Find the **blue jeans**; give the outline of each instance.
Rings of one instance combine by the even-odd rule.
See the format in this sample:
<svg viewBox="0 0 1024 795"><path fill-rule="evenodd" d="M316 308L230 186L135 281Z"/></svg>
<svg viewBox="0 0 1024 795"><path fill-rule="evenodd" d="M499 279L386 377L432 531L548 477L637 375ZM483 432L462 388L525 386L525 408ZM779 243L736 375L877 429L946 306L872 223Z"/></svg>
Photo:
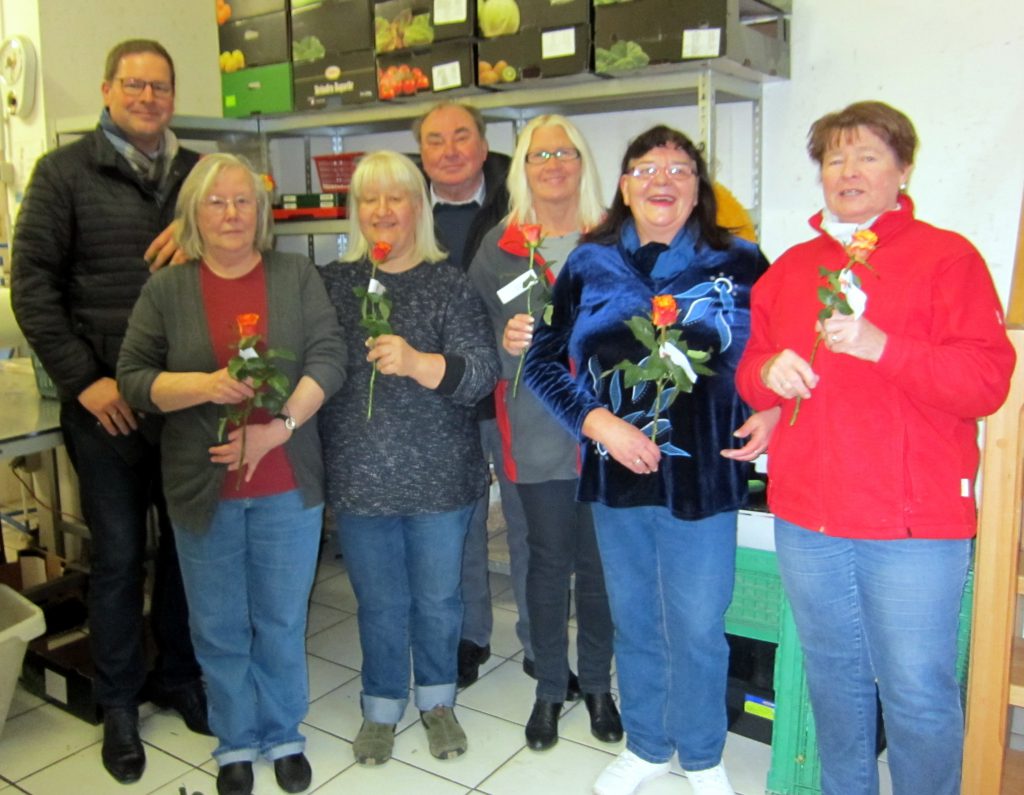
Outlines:
<svg viewBox="0 0 1024 795"><path fill-rule="evenodd" d="M575 500L577 480L555 480L541 483L516 485L528 520L529 564L527 591L537 684L536 698L548 702L562 702L566 699L570 663L568 657L568 619L571 578L575 572L575 598L578 628L577 647L580 688L589 695L610 692L610 669L613 650L613 627L590 506Z"/></svg>
<svg viewBox="0 0 1024 795"><path fill-rule="evenodd" d="M515 486L504 473L501 439L495 419L479 421L481 440L485 458L493 461L498 481L502 512L506 522L513 595L517 606L518 614L516 632L527 658L533 659L526 596L526 585L528 562L527 529L523 507ZM488 491L474 505L464 548L461 588L464 611L461 638L482 646L490 644L493 621L488 565L489 560L487 522L490 500Z"/></svg>
<svg viewBox="0 0 1024 795"><path fill-rule="evenodd" d="M210 727L220 741L213 755L221 766L240 761L254 761L260 754L272 760L303 751L305 741L298 728L308 709L308 685L305 640L308 600L314 578L322 523L322 505L305 509L299 490L258 498L221 500L208 530L202 534L174 525L191 615L192 637L207 684Z"/></svg>
<svg viewBox="0 0 1024 795"><path fill-rule="evenodd" d="M736 512L726 512L696 521L679 520L663 507L612 508L593 502L592 509L615 630L614 647L621 697L621 713L629 750L650 763L668 762L675 751L684 770L702 770L719 764L727 735L726 694L729 650L725 635L725 613L732 599L736 549Z"/></svg>
<svg viewBox="0 0 1024 795"><path fill-rule="evenodd" d="M462 616L460 581L463 545L473 504L454 511L411 515L367 516L337 512L338 538L358 604L358 620L363 657L361 698L364 717L371 722L395 724L402 718L409 699L410 650L412 654L417 709L427 711L438 705L454 706L457 674L457 653Z"/></svg>
<svg viewBox="0 0 1024 795"><path fill-rule="evenodd" d="M160 528L149 619L158 652L153 674L155 684L172 688L199 679L201 674L189 636L188 609L160 480L159 448L137 431L125 436L111 437L90 413L76 402L66 402L61 407L61 426L68 454L76 470L83 513L91 535L89 605L90 645L96 668L95 697L102 706L127 706L137 704L148 672L144 648L144 593L148 511L155 506Z"/></svg>
<svg viewBox="0 0 1024 795"><path fill-rule="evenodd" d="M959 793L963 736L963 715L956 669L958 615L972 550L971 540L858 540L830 537L776 518L775 533L778 560L784 587L791 603L802 646L822 766L823 795L873 795L879 791L876 757L876 688L882 704L894 795L952 795Z"/></svg>

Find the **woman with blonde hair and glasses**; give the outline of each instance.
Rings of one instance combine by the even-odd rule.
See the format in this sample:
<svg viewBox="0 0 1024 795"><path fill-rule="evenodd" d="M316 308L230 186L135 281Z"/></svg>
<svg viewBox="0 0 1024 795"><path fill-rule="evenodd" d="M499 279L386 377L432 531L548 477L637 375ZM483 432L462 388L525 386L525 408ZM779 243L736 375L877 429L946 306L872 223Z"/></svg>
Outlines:
<svg viewBox="0 0 1024 795"><path fill-rule="evenodd" d="M515 376L536 324L541 321L550 286L582 232L599 223L604 213L593 155L578 129L562 115L544 115L531 120L520 134L507 181L511 211L503 223L487 234L468 272L488 310L496 338L501 347L502 378L496 391L497 422L503 438L505 475L516 485L527 519L528 566L526 591L533 658L523 663L537 678L536 699L525 730L528 747L541 751L557 743L559 714L569 695L568 625L570 585L575 574L579 684L590 716L592 734L603 742L618 742L622 736L621 721L609 688L613 629L589 505L577 502L577 441L564 430L524 384L518 384ZM538 279L531 287L521 281L529 269L529 249L539 239L533 262Z"/></svg>
<svg viewBox="0 0 1024 795"><path fill-rule="evenodd" d="M261 755L272 761L279 786L289 793L308 789L312 776L299 727L309 706L304 631L319 546L323 504L323 465L314 413L344 380L345 350L335 316L314 266L306 258L272 251L270 201L261 179L244 159L226 153L203 157L183 184L177 205L178 241L189 262L158 271L146 284L132 313L118 363L118 385L129 403L140 410L166 414L161 441L163 482L190 610L191 635L208 689L210 727L220 741L213 754L219 764L218 795L249 795L253 787L253 762ZM256 332L268 347L289 350L295 358L271 360L288 381L290 392L277 415L256 407L243 428L232 426L223 440L218 429L227 407L255 397L249 382L232 377L227 366L241 338Z"/></svg>

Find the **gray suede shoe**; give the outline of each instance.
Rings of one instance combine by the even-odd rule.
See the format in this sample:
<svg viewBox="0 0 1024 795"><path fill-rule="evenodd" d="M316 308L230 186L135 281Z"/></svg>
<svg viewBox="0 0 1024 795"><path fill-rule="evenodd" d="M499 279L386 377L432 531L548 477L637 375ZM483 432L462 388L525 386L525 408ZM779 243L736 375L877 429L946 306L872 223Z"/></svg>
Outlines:
<svg viewBox="0 0 1024 795"><path fill-rule="evenodd" d="M431 754L438 759L453 759L463 754L467 750L468 744L465 733L457 720L451 707L439 705L427 712L421 712L421 719L425 727Z"/></svg>
<svg viewBox="0 0 1024 795"><path fill-rule="evenodd" d="M391 759L394 742L395 725L379 723L364 720L357 736L353 744L353 752L357 762L362 765L371 766L380 765Z"/></svg>

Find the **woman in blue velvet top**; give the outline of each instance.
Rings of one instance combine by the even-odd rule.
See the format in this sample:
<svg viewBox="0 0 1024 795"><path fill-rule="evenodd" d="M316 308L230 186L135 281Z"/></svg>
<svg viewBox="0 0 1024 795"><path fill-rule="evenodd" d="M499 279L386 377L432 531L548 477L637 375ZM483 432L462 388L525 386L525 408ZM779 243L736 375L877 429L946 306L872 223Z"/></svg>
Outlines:
<svg viewBox="0 0 1024 795"><path fill-rule="evenodd" d="M768 265L757 246L733 236L716 222L717 206L707 168L694 144L682 133L660 125L634 138L623 157L619 190L605 221L583 237L555 282L552 322L535 330L524 370L526 383L582 444L579 500L591 502L615 629L614 645L627 747L600 775L593 791L599 795L627 795L666 771L675 752L697 795L733 794L721 761L727 730L725 697L729 654L723 624L734 581L737 509L746 501L747 462L763 452L779 415L776 410L752 415L736 394L732 377L749 334L749 289ZM655 389L650 381L627 389L615 365L627 359L638 364L650 353L625 324L633 316L650 316L653 296L673 295L680 311L676 323L690 349L709 351L711 376L698 376L691 393L683 393L660 415L659 432L651 439Z"/></svg>

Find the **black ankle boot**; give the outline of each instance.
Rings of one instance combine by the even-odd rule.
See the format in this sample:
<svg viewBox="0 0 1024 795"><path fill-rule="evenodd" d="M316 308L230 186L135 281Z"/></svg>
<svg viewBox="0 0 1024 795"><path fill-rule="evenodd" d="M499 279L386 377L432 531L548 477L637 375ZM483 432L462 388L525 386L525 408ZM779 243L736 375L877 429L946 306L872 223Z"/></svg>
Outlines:
<svg viewBox="0 0 1024 795"><path fill-rule="evenodd" d="M218 795L252 795L254 781L252 763L247 761L241 761L224 765L219 768L216 784Z"/></svg>
<svg viewBox="0 0 1024 795"><path fill-rule="evenodd" d="M145 755L138 728L138 709L134 706L129 707L105 707L104 716L103 741L101 754L104 767L114 779L123 784L132 783L140 779L145 767Z"/></svg>
<svg viewBox="0 0 1024 795"><path fill-rule="evenodd" d="M588 694L584 696L586 706L590 716L591 734L602 742L615 743L623 738L623 730L619 713L611 693L606 692L599 694Z"/></svg>
<svg viewBox="0 0 1024 795"><path fill-rule="evenodd" d="M525 729L525 734L528 747L537 751L549 749L558 741L558 720L562 707L562 703L547 702L539 699L535 702L532 712Z"/></svg>
<svg viewBox="0 0 1024 795"><path fill-rule="evenodd" d="M306 790L310 786L312 775L311 767L304 753L298 753L275 759L274 764L275 777L280 788L288 793L298 793Z"/></svg>

